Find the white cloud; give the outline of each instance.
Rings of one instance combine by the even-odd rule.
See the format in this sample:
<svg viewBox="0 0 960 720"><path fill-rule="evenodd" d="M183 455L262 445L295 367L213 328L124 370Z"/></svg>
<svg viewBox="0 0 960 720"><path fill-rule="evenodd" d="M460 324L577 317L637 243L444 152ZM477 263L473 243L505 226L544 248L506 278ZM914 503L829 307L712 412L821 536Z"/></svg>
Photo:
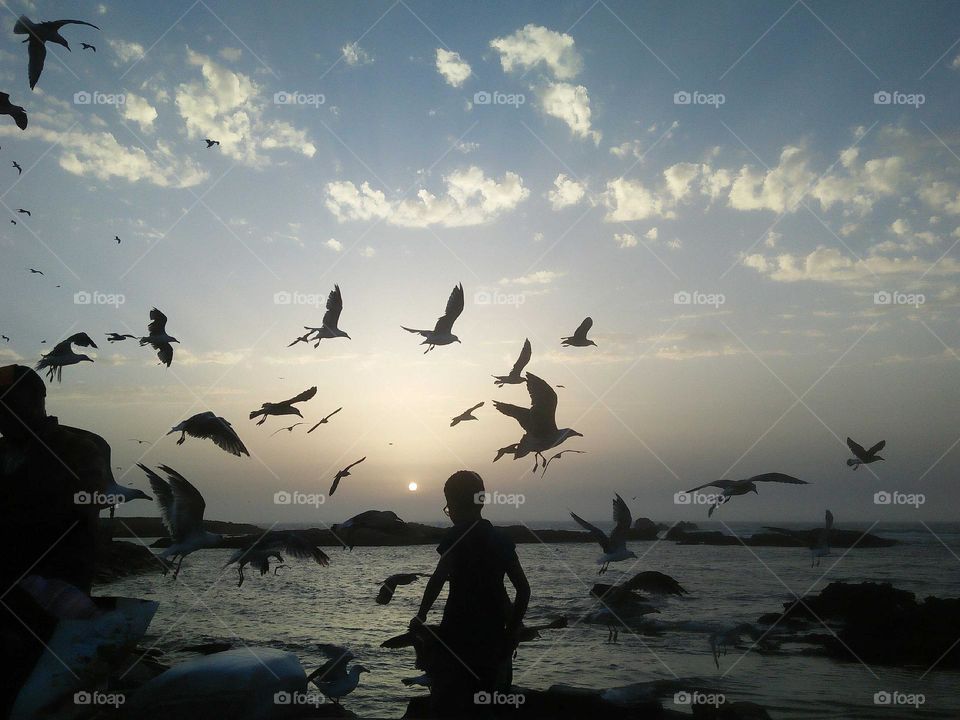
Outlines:
<svg viewBox="0 0 960 720"><path fill-rule="evenodd" d="M152 106L143 98L132 93L127 93L123 104L117 106L124 119L135 122L140 126L141 130L146 131L152 130L154 121L157 117L157 110Z"/></svg>
<svg viewBox="0 0 960 720"><path fill-rule="evenodd" d="M347 65L352 66L365 65L372 64L375 59L355 42L345 44L341 50L343 58Z"/></svg>
<svg viewBox="0 0 960 720"><path fill-rule="evenodd" d="M570 178L565 173L560 173L554 181L554 189L547 192L547 197L554 210L559 210L579 203L585 197L585 189L582 184Z"/></svg>
<svg viewBox="0 0 960 720"><path fill-rule="evenodd" d="M372 258L376 254L376 250L371 246L367 245L360 251L360 255L365 258Z"/></svg>
<svg viewBox="0 0 960 720"><path fill-rule="evenodd" d="M614 239L618 246L618 247L622 249L635 247L640 243L635 235L628 233L624 233L622 234L615 234Z"/></svg>
<svg viewBox="0 0 960 720"><path fill-rule="evenodd" d="M667 168L663 173L666 183L667 190L675 201L683 200L690 193L692 182L697 178L700 173L700 165L693 163L678 163Z"/></svg>
<svg viewBox="0 0 960 720"><path fill-rule="evenodd" d="M653 217L668 217L672 214L665 210L663 200L655 193L644 187L640 182L620 178L607 182L605 194L601 197L604 205L608 208L608 212L604 219L608 222L624 222L647 219Z"/></svg>
<svg viewBox="0 0 960 720"><path fill-rule="evenodd" d="M238 48L227 47L220 49L219 56L228 61L235 62L239 61L242 56L242 51Z"/></svg>
<svg viewBox="0 0 960 720"><path fill-rule="evenodd" d="M802 192L816 179L816 175L809 169L804 151L800 147L788 146L782 150L777 166L769 170L758 169L750 166L743 166L733 181L728 198L729 205L736 210L769 210L780 213L792 208L802 198Z"/></svg>
<svg viewBox="0 0 960 720"><path fill-rule="evenodd" d="M333 238L331 238L326 241L325 246L331 250L335 252L342 252L343 246L341 242Z"/></svg>
<svg viewBox="0 0 960 720"><path fill-rule="evenodd" d="M460 87L471 76L471 68L469 64L460 57L459 53L446 50L439 47L436 51L436 66L437 70L449 85L453 87Z"/></svg>
<svg viewBox="0 0 960 720"><path fill-rule="evenodd" d="M575 136L584 139L591 139L595 144L599 144L602 134L596 130L591 130L591 111L588 91L584 86L565 83L551 83L539 90L539 98L541 107L547 115L558 118L565 122Z"/></svg>
<svg viewBox="0 0 960 720"><path fill-rule="evenodd" d="M117 56L117 60L113 65L126 64L134 62L142 58L145 54L145 50L143 46L138 43L111 38L107 40L108 44Z"/></svg>
<svg viewBox="0 0 960 720"><path fill-rule="evenodd" d="M492 40L489 45L499 53L502 68L506 73L517 69L525 70L544 64L557 79L571 79L579 73L582 63L572 37L534 24L528 24L511 35Z"/></svg>
<svg viewBox="0 0 960 720"><path fill-rule="evenodd" d="M547 285L551 284L556 280L564 276L567 273L547 270L540 270L523 276L512 278L503 278L498 282L502 285L522 285L526 286L535 285Z"/></svg>
<svg viewBox="0 0 960 720"><path fill-rule="evenodd" d="M651 227L645 234L645 238L651 241L656 241L658 237L658 227Z"/></svg>

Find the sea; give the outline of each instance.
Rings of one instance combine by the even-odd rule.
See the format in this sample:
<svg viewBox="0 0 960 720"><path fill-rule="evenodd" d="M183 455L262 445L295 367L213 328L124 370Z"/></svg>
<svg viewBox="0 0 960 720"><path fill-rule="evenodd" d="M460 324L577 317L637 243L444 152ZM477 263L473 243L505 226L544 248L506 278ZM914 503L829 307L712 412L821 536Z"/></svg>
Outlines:
<svg viewBox="0 0 960 720"><path fill-rule="evenodd" d="M899 545L880 549L836 549L815 568L803 548L749 548L742 546L683 546L665 540L629 543L639 558L615 564L604 577L597 574L598 546L587 543L518 545L517 551L533 591L526 624L538 624L565 615L568 628L541 632L542 638L521 645L514 663L514 684L541 691L558 684L609 691L606 696L624 701L645 696L654 682L708 688L714 697L700 696L698 702L752 701L766 708L772 718L787 720L815 718L871 719L912 718L960 718L960 671L931 667L889 667L811 656L798 646L773 655L752 651L750 639L729 648L716 667L709 639L713 633L782 609L783 603L819 590L831 582L888 582L919 596L960 597L960 523L903 523L874 526L874 534L899 540ZM235 571L222 568L232 550L200 551L186 558L178 580L157 573L130 576L97 588L96 594L153 599L160 605L141 647L159 650L169 663L197 656L181 649L198 643L227 642L236 647L273 647L295 652L308 672L324 663L317 644L332 643L348 647L369 671L342 704L361 717L400 718L411 696L424 694L426 689L405 687L400 678L417 676L412 649L381 649L381 642L404 631L417 609L426 580L399 588L389 606L374 603L381 580L397 572L431 572L438 557L434 546L325 548L332 560L328 568L290 558L278 575L249 572L241 588ZM617 643L609 642L608 620L596 615L601 606L588 592L595 582L620 582L643 570L655 570L674 576L690 593L683 597L653 598L660 611L620 628ZM670 709L690 713L689 697L668 692L662 700ZM744 537L761 529L762 523L729 523L729 529ZM575 529L571 523L530 523L533 528ZM427 622L439 622L445 592L438 600Z"/></svg>

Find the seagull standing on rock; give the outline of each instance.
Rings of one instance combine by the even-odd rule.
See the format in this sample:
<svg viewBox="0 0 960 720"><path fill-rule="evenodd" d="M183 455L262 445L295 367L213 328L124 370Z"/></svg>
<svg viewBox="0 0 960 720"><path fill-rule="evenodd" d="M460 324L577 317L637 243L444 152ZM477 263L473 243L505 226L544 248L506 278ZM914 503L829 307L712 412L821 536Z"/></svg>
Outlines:
<svg viewBox="0 0 960 720"><path fill-rule="evenodd" d="M464 308L464 292L462 282L453 289L448 299L444 315L437 319L434 330L426 330L412 329L404 326L400 326L408 332L421 335L424 339L421 345L429 345L424 355L438 345L446 345L456 342L461 342L457 336L452 334L452 327Z"/></svg>
<svg viewBox="0 0 960 720"><path fill-rule="evenodd" d="M36 371L46 369L48 379L51 383L54 379L61 383L62 367L69 365L76 364L84 361L93 362L92 358L84 354L76 354L71 345L96 348L98 347L84 331L73 335L55 345L53 349L42 357L35 367Z"/></svg>

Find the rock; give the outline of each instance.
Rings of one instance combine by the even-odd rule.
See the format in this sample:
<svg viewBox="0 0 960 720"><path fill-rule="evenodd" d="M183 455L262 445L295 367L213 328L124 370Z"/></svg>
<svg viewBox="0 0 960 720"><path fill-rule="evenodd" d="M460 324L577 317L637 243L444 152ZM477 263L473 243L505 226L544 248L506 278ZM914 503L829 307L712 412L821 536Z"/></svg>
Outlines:
<svg viewBox="0 0 960 720"><path fill-rule="evenodd" d="M111 533L114 538L140 538L163 537L167 535L167 530L159 517L132 517L116 518L112 521L105 516L99 523L105 532ZM264 529L252 524L210 520L204 520L203 528L208 531L227 535L242 534L263 533Z"/></svg>
<svg viewBox="0 0 960 720"><path fill-rule="evenodd" d="M98 548L98 554L94 582L99 585L108 583L133 574L160 571L161 565L150 550L139 542L116 541L102 543Z"/></svg>
<svg viewBox="0 0 960 720"><path fill-rule="evenodd" d="M652 520L642 517L635 520L627 537L632 540L656 540L659 533L659 528Z"/></svg>

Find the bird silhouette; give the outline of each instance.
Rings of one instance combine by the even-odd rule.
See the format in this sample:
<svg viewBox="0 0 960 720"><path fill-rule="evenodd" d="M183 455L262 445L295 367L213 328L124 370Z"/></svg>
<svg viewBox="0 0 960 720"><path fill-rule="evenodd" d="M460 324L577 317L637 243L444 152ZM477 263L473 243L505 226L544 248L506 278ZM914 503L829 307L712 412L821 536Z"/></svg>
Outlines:
<svg viewBox="0 0 960 720"><path fill-rule="evenodd" d="M172 428L167 435L180 431L181 435L177 442L178 446L184 443L186 435L202 439L210 439L220 448L238 457L242 454L250 455L229 422L221 417L217 416L212 412L208 411L193 415Z"/></svg>
<svg viewBox="0 0 960 720"><path fill-rule="evenodd" d="M111 333L106 333L108 342L112 343L122 341L126 339L136 339L136 336L131 334L121 334L113 332L109 332Z"/></svg>
<svg viewBox="0 0 960 720"><path fill-rule="evenodd" d="M432 350L435 346L461 342L457 336L452 334L452 326L464 309L464 296L463 287L461 283L452 290L448 299L444 315L438 319L433 330L427 330L413 329L402 326L401 327L408 332L421 335L424 339L421 345L429 345L424 354Z"/></svg>
<svg viewBox="0 0 960 720"><path fill-rule="evenodd" d="M61 45L69 51L70 47L67 41L60 33L60 29L67 24L77 24L89 26L99 30L99 27L88 22L76 20L60 20L35 23L25 16L21 14L12 31L16 34L25 34L29 36L24 42L28 43L28 54L29 58L28 69L29 85L32 91L36 85L43 70L46 54L45 42L51 42Z"/></svg>
<svg viewBox="0 0 960 720"><path fill-rule="evenodd" d="M0 114L10 115L21 130L25 130L28 123L28 117L23 107L11 103L9 99L9 94L5 93L0 93Z"/></svg>
<svg viewBox="0 0 960 720"><path fill-rule="evenodd" d="M462 413L451 420L450 427L453 427L463 421L472 420L477 420L477 418L472 415L473 411L483 406L485 402L480 402Z"/></svg>
<svg viewBox="0 0 960 720"><path fill-rule="evenodd" d="M616 562L636 557L635 553L626 549L627 535L632 523L632 517L629 508L619 494L615 494L613 502L613 516L616 526L609 536L601 530L583 519L571 511L570 516L593 536L601 546L603 553L596 561L600 565L599 574L605 573L610 562Z"/></svg>
<svg viewBox="0 0 960 720"><path fill-rule="evenodd" d="M115 238L114 238L117 244L120 244L121 242L121 240L118 235L117 237L115 234Z"/></svg>
<svg viewBox="0 0 960 720"><path fill-rule="evenodd" d="M351 339L349 335L338 327L339 318L343 308L342 295L339 286L335 285L334 289L329 293L326 303L326 311L323 317L323 323L321 327L303 326L308 332L297 338L287 346L290 347L300 342L315 342L315 348L319 347L321 340L342 337Z"/></svg>
<svg viewBox="0 0 960 720"><path fill-rule="evenodd" d="M301 422L297 422L289 426L280 428L271 434L270 437L272 437L278 433L284 431L292 432L294 428L305 423Z"/></svg>
<svg viewBox="0 0 960 720"><path fill-rule="evenodd" d="M26 209L20 208L17 211L17 213L26 215L32 217L32 212Z"/></svg>
<svg viewBox="0 0 960 720"><path fill-rule="evenodd" d="M366 457L364 457L347 466L338 472L335 477L329 491L329 495L332 497L340 483L341 479L350 475L350 469L364 461Z"/></svg>
<svg viewBox="0 0 960 720"><path fill-rule="evenodd" d="M148 336L140 338L139 342L141 346L149 344L156 350L160 363L170 367L173 357L173 349L171 343L180 343L177 339L167 334L166 329L167 317L156 308L152 308L149 315L150 319L148 326Z"/></svg>
<svg viewBox="0 0 960 720"><path fill-rule="evenodd" d="M708 487L717 487L722 491L708 510L709 518L717 508L733 497L747 494L751 492L759 494L756 483L761 482L774 482L792 484L810 484L805 481L782 473L773 472L762 474L739 480L732 480L724 479L706 483L684 492L689 493Z"/></svg>
<svg viewBox="0 0 960 720"><path fill-rule="evenodd" d="M867 450L857 443L848 437L846 441L849 448L855 457L846 461L847 465L857 470L860 465L866 465L878 461L884 461L886 460L877 454L885 447L886 441L882 440Z"/></svg>
<svg viewBox="0 0 960 720"><path fill-rule="evenodd" d="M323 418L309 429L307 432L308 434L312 432L316 429L319 425L328 423L329 419L334 415L341 411L344 408L340 407Z"/></svg>
<svg viewBox="0 0 960 720"><path fill-rule="evenodd" d="M94 45L83 42L81 42L81 45L82 49L88 49L93 51L96 52L96 48Z"/></svg>
<svg viewBox="0 0 960 720"><path fill-rule="evenodd" d="M251 420L257 417L261 418L257 423L258 426L263 424L268 416L295 415L302 418L303 417L299 409L292 407L298 403L305 402L313 398L317 392L317 387L313 386L305 391L290 399L275 403L267 402L262 404L260 409L250 412L249 417Z"/></svg>
<svg viewBox="0 0 960 720"><path fill-rule="evenodd" d="M209 139L205 139L207 149L208 149L214 146L219 146L220 142L216 140Z"/></svg>
<svg viewBox="0 0 960 720"><path fill-rule="evenodd" d="M586 317L572 336L562 338L562 345L568 347L584 347L592 345L596 347L596 343L592 340L587 339L587 335L593 324L592 318Z"/></svg>
<svg viewBox="0 0 960 720"><path fill-rule="evenodd" d="M45 274L41 271L33 268L29 268L29 273L34 274L44 275Z"/></svg>
<svg viewBox="0 0 960 720"><path fill-rule="evenodd" d="M12 163L12 167L16 168L18 171L18 176L22 173L23 169L22 168L17 161L13 161Z"/></svg>
<svg viewBox="0 0 960 720"><path fill-rule="evenodd" d="M522 384L525 380L522 375L524 369L531 359L532 349L529 339L525 339L520 355L508 375L502 376L493 376L496 384L499 388L506 384Z"/></svg>
<svg viewBox="0 0 960 720"><path fill-rule="evenodd" d="M73 335L55 345L53 349L42 357L35 367L36 370L47 370L47 377L51 382L55 379L61 383L62 367L86 361L93 362L92 358L84 354L78 354L73 351L72 345L97 348L95 343L84 331Z"/></svg>

